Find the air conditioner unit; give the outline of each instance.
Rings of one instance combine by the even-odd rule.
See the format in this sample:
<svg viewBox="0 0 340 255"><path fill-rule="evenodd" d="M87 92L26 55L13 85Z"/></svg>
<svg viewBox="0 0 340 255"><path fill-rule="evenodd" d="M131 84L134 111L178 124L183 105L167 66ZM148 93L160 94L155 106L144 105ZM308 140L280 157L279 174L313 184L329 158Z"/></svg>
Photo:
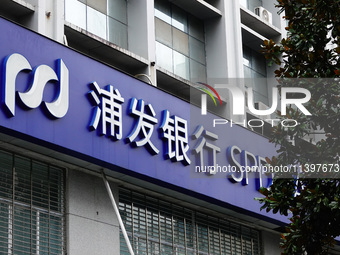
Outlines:
<svg viewBox="0 0 340 255"><path fill-rule="evenodd" d="M255 7L255 11L254 9L255 14L259 16L262 19L268 23L272 24L272 13L271 13L267 10L261 6L259 7Z"/></svg>

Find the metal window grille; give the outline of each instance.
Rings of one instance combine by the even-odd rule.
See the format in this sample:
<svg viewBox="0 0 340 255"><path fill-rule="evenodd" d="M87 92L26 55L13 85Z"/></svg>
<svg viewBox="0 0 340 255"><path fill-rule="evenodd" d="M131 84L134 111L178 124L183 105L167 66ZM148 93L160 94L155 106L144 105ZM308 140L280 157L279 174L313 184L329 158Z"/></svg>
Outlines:
<svg viewBox="0 0 340 255"><path fill-rule="evenodd" d="M124 223L130 239L132 243L135 254L158 255L189 255L193 254L200 255L213 255L217 254L230 255L257 255L261 254L261 247L260 232L255 229L222 219L194 211L190 209L129 190L121 188L119 192L119 209ZM120 244L120 255L129 254L123 237L121 233Z"/></svg>
<svg viewBox="0 0 340 255"><path fill-rule="evenodd" d="M18 254L22 255L29 254L64 254L65 242L64 225L65 221L64 206L64 170L60 168L24 157L12 154L4 151L0 151L0 254Z"/></svg>

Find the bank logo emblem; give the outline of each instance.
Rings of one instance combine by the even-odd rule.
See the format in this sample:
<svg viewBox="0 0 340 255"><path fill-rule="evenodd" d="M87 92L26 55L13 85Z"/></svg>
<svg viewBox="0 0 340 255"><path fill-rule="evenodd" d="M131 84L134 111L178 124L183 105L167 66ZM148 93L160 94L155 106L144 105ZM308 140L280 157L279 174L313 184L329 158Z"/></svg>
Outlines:
<svg viewBox="0 0 340 255"><path fill-rule="evenodd" d="M24 92L18 92L18 97L23 104L30 109L38 108L42 104L54 118L61 118L65 116L68 110L69 104L69 72L62 59L57 59L57 71L55 72L50 66L44 65L39 65L33 69L27 59L20 54L14 53L5 58L3 66L3 81L2 79L3 93L2 100L9 116L11 117L15 116L16 92L16 78L20 72L27 72L32 76L29 88ZM47 102L43 101L43 95L45 87L48 82L54 82L59 85L59 90L52 102Z"/></svg>

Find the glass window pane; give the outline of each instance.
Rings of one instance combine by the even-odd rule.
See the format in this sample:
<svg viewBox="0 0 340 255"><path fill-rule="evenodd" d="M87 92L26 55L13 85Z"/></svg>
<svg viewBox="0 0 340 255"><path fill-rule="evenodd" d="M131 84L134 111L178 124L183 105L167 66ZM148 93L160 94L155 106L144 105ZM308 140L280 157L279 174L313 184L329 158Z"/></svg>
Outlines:
<svg viewBox="0 0 340 255"><path fill-rule="evenodd" d="M172 54L172 49L160 43L156 42L156 63L161 67L171 72L173 72L172 63L173 65Z"/></svg>
<svg viewBox="0 0 340 255"><path fill-rule="evenodd" d="M106 17L103 13L99 12L94 9L90 7L87 7L87 30L92 33L102 38L106 39Z"/></svg>
<svg viewBox="0 0 340 255"><path fill-rule="evenodd" d="M107 14L107 0L87 0L87 5L100 12L104 14Z"/></svg>
<svg viewBox="0 0 340 255"><path fill-rule="evenodd" d="M267 88L268 88L266 79L264 79L266 76L266 61L263 55L252 49L244 45L243 46L243 55L244 73L245 83L246 87L252 87L254 92L255 92L254 97L256 101L260 101L268 105L268 93Z"/></svg>
<svg viewBox="0 0 340 255"><path fill-rule="evenodd" d="M240 0L240 5L244 7L248 8L248 0Z"/></svg>
<svg viewBox="0 0 340 255"><path fill-rule="evenodd" d="M266 74L266 61L263 55L255 51L254 50L252 56L253 60L252 65L254 70L265 76Z"/></svg>
<svg viewBox="0 0 340 255"><path fill-rule="evenodd" d="M170 4L168 1L164 0L156 0L154 4L155 4L155 17L156 17L170 24L171 24L171 15Z"/></svg>
<svg viewBox="0 0 340 255"><path fill-rule="evenodd" d="M12 198L13 190L12 192L13 175L13 171L12 173L13 167L13 161L12 154L7 153L3 152L0 152L0 196L4 198Z"/></svg>
<svg viewBox="0 0 340 255"><path fill-rule="evenodd" d="M251 58L252 58L251 49L245 46L243 46L243 64L249 67L252 67Z"/></svg>
<svg viewBox="0 0 340 255"><path fill-rule="evenodd" d="M253 91L254 102L261 102L267 105L267 107L269 103L268 102L268 98L259 93L255 91Z"/></svg>
<svg viewBox="0 0 340 255"><path fill-rule="evenodd" d="M40 249L43 253L47 253L48 252L49 244L49 215L44 213L39 213L39 232L40 236L39 237L40 245ZM51 246L51 243L50 244Z"/></svg>
<svg viewBox="0 0 340 255"><path fill-rule="evenodd" d="M267 77L255 71L252 71L253 75L252 73L252 78L257 79L262 78L262 79Z"/></svg>
<svg viewBox="0 0 340 255"><path fill-rule="evenodd" d="M203 64L205 64L205 52L204 43L192 37L189 38L190 56L191 58Z"/></svg>
<svg viewBox="0 0 340 255"><path fill-rule="evenodd" d="M189 18L189 34L199 40L204 42L204 25L203 21L200 20L190 15Z"/></svg>
<svg viewBox="0 0 340 255"><path fill-rule="evenodd" d="M206 77L206 67L203 65L195 61L191 60L190 61L190 80L193 82L202 82L206 83L207 82Z"/></svg>
<svg viewBox="0 0 340 255"><path fill-rule="evenodd" d="M8 231L9 215L9 205L6 203L2 203L1 201L0 206L0 254L6 254L8 251L8 240L7 242L8 236Z"/></svg>
<svg viewBox="0 0 340 255"><path fill-rule="evenodd" d="M108 0L108 15L113 18L120 21L125 24L127 24L127 4L126 0Z"/></svg>
<svg viewBox="0 0 340 255"><path fill-rule="evenodd" d="M51 215L50 216L49 228L50 248L51 254L62 254L62 250L60 244L61 243L63 242L63 236L61 231L59 230L62 229L62 219L63 218Z"/></svg>
<svg viewBox="0 0 340 255"><path fill-rule="evenodd" d="M154 241L149 241L148 244L148 254L160 254L159 250L160 251L159 245L160 247L159 243L158 243Z"/></svg>
<svg viewBox="0 0 340 255"><path fill-rule="evenodd" d="M189 36L185 33L175 28L173 28L173 49L185 55L189 56Z"/></svg>
<svg viewBox="0 0 340 255"><path fill-rule="evenodd" d="M33 162L32 166L34 170L32 174L32 202L34 205L48 209L49 199L49 181L48 172L49 174L48 166L44 164L41 164L37 162Z"/></svg>
<svg viewBox="0 0 340 255"><path fill-rule="evenodd" d="M129 48L128 47L128 39L127 26L109 17L108 18L108 40L113 43L125 49Z"/></svg>
<svg viewBox="0 0 340 255"><path fill-rule="evenodd" d="M61 192L64 192L62 170L58 168L20 156L0 152L0 167L2 180L11 185L12 189L6 192L12 194L14 189L15 200L10 196L0 203L0 253L6 255L10 246L13 250L13 254L48 254L46 253L60 254L63 252L64 246L63 238L64 234L63 221L64 223L63 207L64 200ZM2 174L10 164L12 166L14 179L6 177ZM60 204L54 207L59 211L57 216L53 216L55 212L51 205L53 201ZM0 192L1 199L9 195ZM51 195L57 193L53 190L59 189L60 195ZM57 199L51 199L51 196L58 197Z"/></svg>
<svg viewBox="0 0 340 255"><path fill-rule="evenodd" d="M243 57L243 65L247 67L250 67L251 65L249 60Z"/></svg>
<svg viewBox="0 0 340 255"><path fill-rule="evenodd" d="M252 78L252 72L251 68L247 67L249 66L244 65L244 78L248 79Z"/></svg>
<svg viewBox="0 0 340 255"><path fill-rule="evenodd" d="M63 178L61 170L57 168L53 167L50 166L49 169L50 191L50 209L57 212L62 212L63 210L63 205L64 199L63 195L64 191L62 186Z"/></svg>
<svg viewBox="0 0 340 255"><path fill-rule="evenodd" d="M122 215L129 215L129 219L123 218L124 223L130 223L132 218L135 224L133 230L131 228L128 234L132 241L135 248L136 253L146 254L148 250L149 254L175 254L179 255L190 254L198 254L202 255L213 254L250 254L257 255L261 254L260 233L256 230L223 220L203 214L197 211L192 211L181 206L146 196L141 199L141 194L123 189L119 189L119 199L120 211ZM120 248L121 254L128 254L127 248L122 233L120 236ZM148 232L146 236L144 225L146 219ZM157 232L157 235L150 235L151 232ZM132 230L134 234L134 238L132 238ZM147 218L144 217L147 212ZM133 215L130 214L132 209Z"/></svg>
<svg viewBox="0 0 340 255"><path fill-rule="evenodd" d="M81 28L86 29L86 5L76 0L66 0L65 3L65 20Z"/></svg>
<svg viewBox="0 0 340 255"><path fill-rule="evenodd" d="M268 97L268 93L267 88L268 90L267 83L266 79L258 75L257 76L255 72L254 83L253 89L259 93L266 97Z"/></svg>
<svg viewBox="0 0 340 255"><path fill-rule="evenodd" d="M174 52L174 73L179 76L180 76L185 79L189 79L189 58L175 51Z"/></svg>
<svg viewBox="0 0 340 255"><path fill-rule="evenodd" d="M171 26L167 23L157 18L155 18L155 28L156 40L170 47L172 47L172 35Z"/></svg>
<svg viewBox="0 0 340 255"><path fill-rule="evenodd" d="M255 11L253 10L257 7L262 6L262 0L250 0L252 1L248 1L248 9L253 12Z"/></svg>
<svg viewBox="0 0 340 255"><path fill-rule="evenodd" d="M176 254L173 250L171 246L166 245L162 245L161 248L161 253L159 254Z"/></svg>
<svg viewBox="0 0 340 255"><path fill-rule="evenodd" d="M15 198L18 201L26 203L30 203L31 195L30 197L31 181L31 164L30 160L25 158L19 157L15 157L14 165L15 167Z"/></svg>
<svg viewBox="0 0 340 255"><path fill-rule="evenodd" d="M167 54L168 60L164 63L165 61L162 56L161 61L158 56L157 64L162 67L166 66L166 69L185 79L188 79L192 77L196 80L206 81L206 69L204 29L204 22L192 16L185 11L168 1L164 0L155 0L155 26L156 42L159 42L169 47L173 50L172 58L170 58L170 50L164 50ZM192 59L196 61L191 68L189 63ZM169 66L171 61L173 64L172 68ZM171 32L170 27L167 23L171 23ZM191 71L193 71L193 75L189 75ZM199 69L202 73L197 73ZM198 65L198 62L203 65ZM164 22L160 21L161 18ZM158 46L159 48L163 46Z"/></svg>
<svg viewBox="0 0 340 255"><path fill-rule="evenodd" d="M31 244L31 226L36 224L33 222L31 222L31 213L30 208L23 208L19 206L15 206L14 210L13 231L13 246L14 254L31 254L33 253L30 248ZM34 245L33 242L32 245Z"/></svg>
<svg viewBox="0 0 340 255"><path fill-rule="evenodd" d="M268 105L268 88L266 79L261 75L255 72L253 72L253 78L254 76L253 80L252 78L253 84L254 102L258 102L260 101L267 105Z"/></svg>
<svg viewBox="0 0 340 255"><path fill-rule="evenodd" d="M173 5L172 6L172 26L173 26L184 32L188 32L188 30L187 15L185 11Z"/></svg>
<svg viewBox="0 0 340 255"><path fill-rule="evenodd" d="M203 252L203 254L208 253L209 250L208 249L209 244L208 243L208 230L206 226L198 225L197 226L198 245L198 250L201 252Z"/></svg>

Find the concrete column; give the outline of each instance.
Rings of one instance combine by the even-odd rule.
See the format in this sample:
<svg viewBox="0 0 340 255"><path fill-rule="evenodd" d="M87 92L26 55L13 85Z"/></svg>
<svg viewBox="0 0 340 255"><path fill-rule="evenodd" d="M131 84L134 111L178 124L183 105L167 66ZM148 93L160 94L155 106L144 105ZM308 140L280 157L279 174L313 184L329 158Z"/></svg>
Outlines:
<svg viewBox="0 0 340 255"><path fill-rule="evenodd" d="M228 78L240 78L244 77L243 70L243 64L242 45L241 26L240 11L240 7L239 0L232 0L228 1L224 1L225 5L224 12L226 19L226 41L228 60L227 58L228 64Z"/></svg>
<svg viewBox="0 0 340 255"><path fill-rule="evenodd" d="M156 57L155 55L156 47L155 28L154 7L154 1L147 1L147 15L148 41L148 55L147 59L149 60L149 75L152 82L156 87L157 85L156 73L155 62Z"/></svg>
<svg viewBox="0 0 340 255"><path fill-rule="evenodd" d="M43 0L27 0L28 3L32 4L35 8L34 14L26 18L24 22L27 26L29 28L41 34L59 42L63 43L64 27L64 1L56 0L49 1Z"/></svg>
<svg viewBox="0 0 340 255"><path fill-rule="evenodd" d="M263 231L262 234L263 252L264 255L270 255L277 254L281 254L282 250L279 245L280 241L280 234L268 233L270 232Z"/></svg>
<svg viewBox="0 0 340 255"><path fill-rule="evenodd" d="M115 255L120 253L120 236L118 220L115 214L104 184L102 178L90 175L79 171L69 170L67 180L67 193L66 197L67 205L67 244L67 254L78 255L88 254ZM118 188L111 184L112 191L118 202Z"/></svg>
<svg viewBox="0 0 340 255"><path fill-rule="evenodd" d="M206 43L207 65L207 69L208 83L212 85L217 84L232 84L240 87L244 90L244 85L234 78L243 78L243 65L241 28L239 0L229 0L227 1L220 1L218 9L222 11L222 16L217 18L210 19L205 22L206 28ZM244 116L232 116L232 103L233 101L231 93L226 92L224 96L227 102L227 106L223 110L222 115L229 119L232 119L237 122L242 122Z"/></svg>
<svg viewBox="0 0 340 255"><path fill-rule="evenodd" d="M155 61L155 39L154 16L154 2L150 0L129 0L128 3L128 44L128 50L140 56L149 60L149 67L145 70L138 70L138 72L146 74L154 85L156 84L155 69L150 63Z"/></svg>

